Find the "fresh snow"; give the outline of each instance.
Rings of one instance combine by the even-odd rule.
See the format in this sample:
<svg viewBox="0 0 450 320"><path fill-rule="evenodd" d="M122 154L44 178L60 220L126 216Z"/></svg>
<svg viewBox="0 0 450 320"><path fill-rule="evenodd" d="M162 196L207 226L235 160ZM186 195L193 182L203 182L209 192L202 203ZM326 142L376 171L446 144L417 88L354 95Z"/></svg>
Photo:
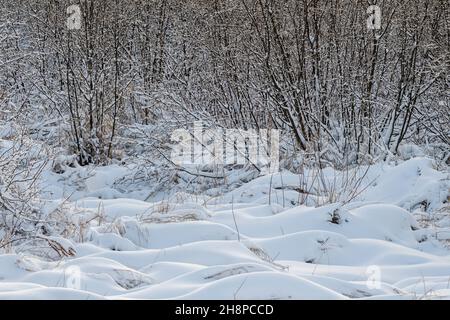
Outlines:
<svg viewBox="0 0 450 320"><path fill-rule="evenodd" d="M144 187L125 189L116 184L135 168L116 165L98 168L74 168L61 175L46 171L41 182L42 194L46 196L45 210L49 214L62 206L71 213L70 218L74 225L84 226L66 238L54 238L67 250L73 250L74 256L61 259L51 259L29 253L0 253L0 299L350 299L450 299L450 222L447 200L450 185L447 172L435 170L431 159L415 158L396 165L382 163L369 167L361 167L345 174L325 168L319 182L312 169L300 175L284 171L277 174L257 178L221 195L209 196L193 196L186 190L178 190L165 199L147 197L152 192ZM353 187L353 194L347 194L343 191L349 175L361 177L361 181ZM335 203L324 200L324 188L335 189Z"/></svg>

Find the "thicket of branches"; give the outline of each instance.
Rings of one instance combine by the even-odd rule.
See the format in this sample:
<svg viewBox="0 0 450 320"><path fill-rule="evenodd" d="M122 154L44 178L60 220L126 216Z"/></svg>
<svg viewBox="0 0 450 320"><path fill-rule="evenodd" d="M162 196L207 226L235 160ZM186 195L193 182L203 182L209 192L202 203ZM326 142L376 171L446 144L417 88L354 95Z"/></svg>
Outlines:
<svg viewBox="0 0 450 320"><path fill-rule="evenodd" d="M161 158L170 164L168 143L173 130L181 127L192 128L194 121L201 120L209 127L282 130L281 154L285 164L299 155L308 160L319 170L326 164L340 168L387 159L402 152L404 146L421 145L449 162L450 14L448 0L377 0L382 13L381 30L368 30L367 25L367 7L376 2L357 0L212 0L208 1L144 0L1 0L0 13L0 251L19 244L25 245L45 243L60 256L71 255L72 251L51 236L68 234L78 227L66 219L64 210L44 213L39 203L38 176L55 153L62 159L52 169L63 174L65 166L104 164L127 153L132 156L154 151L132 182L152 176L155 193L181 179L191 186L204 183L197 177L210 178L217 184L234 184L208 173L193 177L189 171L161 170ZM71 4L81 8L81 30L72 30L67 27ZM330 189L330 201L335 201L336 186ZM359 180L346 186L356 192Z"/></svg>
<svg viewBox="0 0 450 320"><path fill-rule="evenodd" d="M0 15L0 71L0 102L4 120L11 116L41 124L40 131L51 121L59 121L61 130L53 140L77 155L79 164L103 163L114 157L122 130L128 126L167 122L166 135L175 127L192 125L191 121L202 119L211 125L247 129L281 128L290 143L289 150L313 154L338 166L384 158L397 153L402 142L429 144L446 149L449 144L449 99L450 19L448 2L444 0L378 0L382 15L381 30L367 30L367 7L373 2L348 0L213 0L209 1L141 0L2 0ZM69 5L80 5L83 23L80 30L69 30L66 25Z"/></svg>

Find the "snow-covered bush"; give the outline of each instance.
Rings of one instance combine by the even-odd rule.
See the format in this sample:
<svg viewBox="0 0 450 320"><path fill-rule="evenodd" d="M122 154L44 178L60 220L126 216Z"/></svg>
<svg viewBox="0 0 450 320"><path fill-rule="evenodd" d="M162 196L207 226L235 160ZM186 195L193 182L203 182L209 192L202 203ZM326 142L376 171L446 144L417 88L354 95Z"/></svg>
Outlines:
<svg viewBox="0 0 450 320"><path fill-rule="evenodd" d="M64 240L54 237L53 226L55 222L50 220L42 210L42 204L39 194L39 180L42 170L47 167L48 150L32 141L17 130L16 135L10 136L8 140L0 140L0 252L11 251L26 251L38 248L43 249L34 253L39 254L53 252L52 256L63 256L72 255L73 251L69 247L64 245ZM55 223L61 225L65 221L59 221Z"/></svg>

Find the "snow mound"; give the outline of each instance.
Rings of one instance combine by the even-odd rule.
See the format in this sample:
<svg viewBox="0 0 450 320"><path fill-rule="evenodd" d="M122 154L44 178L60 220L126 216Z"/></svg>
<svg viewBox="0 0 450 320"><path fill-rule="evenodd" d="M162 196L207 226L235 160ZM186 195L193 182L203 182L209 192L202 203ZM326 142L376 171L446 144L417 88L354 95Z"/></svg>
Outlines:
<svg viewBox="0 0 450 320"><path fill-rule="evenodd" d="M450 221L446 210L449 184L447 173L434 170L431 161L423 158L415 158L394 167L383 164L364 169L357 169L361 177L358 190L352 200L313 206L321 197L324 185L333 180L337 186L344 182L344 175L333 175L331 170L323 170L322 186L311 183L308 190L303 183L312 178L285 172L255 179L219 198L182 201L164 201L148 202L138 199L105 196L105 188L111 188L115 178L124 175L123 170L115 167L111 176L105 167L93 175L86 175L89 192L71 199L66 207L77 213L72 215L73 224L83 224L76 240L51 238L72 254L60 261L47 260L43 257L13 253L0 255L0 299L281 299L432 299L450 298L450 252L445 243L449 240ZM440 217L431 229L416 218L433 214ZM49 199L48 212L59 202L54 193ZM94 197L96 191L104 196Z"/></svg>

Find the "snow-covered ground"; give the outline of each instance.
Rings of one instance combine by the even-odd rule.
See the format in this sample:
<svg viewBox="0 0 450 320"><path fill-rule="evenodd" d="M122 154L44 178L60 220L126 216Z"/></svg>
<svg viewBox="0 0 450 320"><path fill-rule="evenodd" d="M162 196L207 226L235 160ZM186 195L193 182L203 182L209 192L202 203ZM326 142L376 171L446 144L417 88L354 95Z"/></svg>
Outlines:
<svg viewBox="0 0 450 320"><path fill-rule="evenodd" d="M55 239L71 254L62 259L51 259L29 253L0 253L0 299L291 299L409 299L450 298L450 217L448 199L450 185L448 172L435 170L431 159L415 158L395 165L382 163L343 174L327 168L322 172L306 171L301 175L286 172L257 178L221 195L216 195L212 189L201 196L189 195L189 191L173 193L164 200L157 196L149 197L151 190L145 187L125 190L117 185L133 169L116 165L99 168L73 168L62 174L45 172L41 187L48 216L60 215L68 219L67 237Z"/></svg>

